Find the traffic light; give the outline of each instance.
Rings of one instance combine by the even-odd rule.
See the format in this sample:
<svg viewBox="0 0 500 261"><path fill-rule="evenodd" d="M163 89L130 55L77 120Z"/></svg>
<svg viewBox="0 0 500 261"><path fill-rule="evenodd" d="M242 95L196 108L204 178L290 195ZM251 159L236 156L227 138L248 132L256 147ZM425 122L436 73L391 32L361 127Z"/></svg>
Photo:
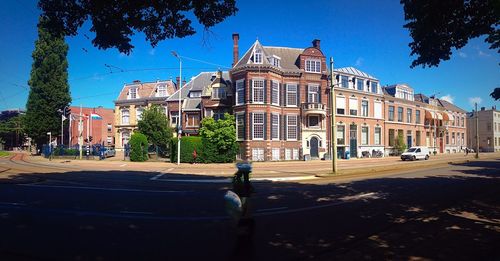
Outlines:
<svg viewBox="0 0 500 261"><path fill-rule="evenodd" d="M92 142L93 138L92 136L89 136L89 142Z"/></svg>

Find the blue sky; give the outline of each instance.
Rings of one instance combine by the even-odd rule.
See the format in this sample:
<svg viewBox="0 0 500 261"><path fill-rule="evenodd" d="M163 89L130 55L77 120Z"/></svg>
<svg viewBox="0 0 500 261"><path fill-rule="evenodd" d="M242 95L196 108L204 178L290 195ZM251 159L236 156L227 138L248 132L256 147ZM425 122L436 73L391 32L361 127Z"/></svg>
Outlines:
<svg viewBox="0 0 500 261"><path fill-rule="evenodd" d="M210 33L206 33L195 23L198 33L186 38L162 41L154 50L144 39L144 34L135 34L132 44L136 47L130 56L121 55L116 49L100 50L94 47L84 34L92 36L87 23L77 36L66 38L69 45L69 82L74 105L88 107L102 106L111 108L124 83L135 80L148 81L175 78L178 74L178 61L170 53L173 49L183 56L207 62L211 64L185 59L183 65L183 78L188 79L202 71L211 71L230 66L232 61L232 32L240 33L240 57L258 37L262 45L296 47L302 48L310 46L313 39L321 39L321 49L328 57L333 56L335 60L335 67L353 66L379 78L382 85L398 83L408 83L414 88L416 93L435 94L439 97L447 96L457 105L466 110L471 110L471 99L480 100L480 106L490 107L497 104L489 95L493 88L500 87L500 70L498 55L495 51L489 49L482 39L474 39L465 47L455 52L450 60L444 62L437 68L409 69L412 59L408 45L412 41L404 26L404 14L399 1L389 0L372 1L368 0L353 1L349 0L329 1L286 1L284 7L282 1L240 1L236 3L240 10L237 14L212 28ZM31 55L37 35L36 27L39 11L34 0L0 1L0 75L0 110L11 108L24 108L28 93L27 83L31 68ZM117 67L111 71L105 64Z"/></svg>

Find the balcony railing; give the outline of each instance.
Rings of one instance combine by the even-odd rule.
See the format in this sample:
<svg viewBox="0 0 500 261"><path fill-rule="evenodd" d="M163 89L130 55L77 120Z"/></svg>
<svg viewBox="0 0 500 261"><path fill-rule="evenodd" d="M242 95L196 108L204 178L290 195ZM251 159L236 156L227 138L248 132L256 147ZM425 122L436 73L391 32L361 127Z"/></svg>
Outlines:
<svg viewBox="0 0 500 261"><path fill-rule="evenodd" d="M321 103L303 103L301 106L302 109L305 114L315 113L316 114L321 114L326 115L326 105Z"/></svg>

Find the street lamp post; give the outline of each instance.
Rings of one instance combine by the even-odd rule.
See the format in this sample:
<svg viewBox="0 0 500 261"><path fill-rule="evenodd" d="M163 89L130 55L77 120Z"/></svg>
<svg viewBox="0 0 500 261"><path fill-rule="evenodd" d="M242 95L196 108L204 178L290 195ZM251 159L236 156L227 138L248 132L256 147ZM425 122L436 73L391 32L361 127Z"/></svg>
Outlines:
<svg viewBox="0 0 500 261"><path fill-rule="evenodd" d="M65 115L68 109L68 106L66 106L62 109L64 110L58 109L57 111L61 113L61 145L64 146L64 129L63 124L64 126L64 120L66 119Z"/></svg>
<svg viewBox="0 0 500 261"><path fill-rule="evenodd" d="M334 87L335 87L334 82L334 78L333 74L334 64L333 57L330 57L330 67L331 87L330 85L331 107L330 112L331 124L330 128L331 134L330 132L332 148L331 149L332 153L331 158L332 156L332 170L333 174L337 174L337 142L335 136L336 124L335 115L336 105L336 101Z"/></svg>
<svg viewBox="0 0 500 261"><path fill-rule="evenodd" d="M171 54L179 60L179 84L178 105L178 112L177 127L178 131L177 158L177 165L180 165L180 149L181 145L180 141L182 132L182 125L181 121L182 117L181 98L182 80L182 61L181 57L177 52L173 51L172 50Z"/></svg>
<svg viewBox="0 0 500 261"><path fill-rule="evenodd" d="M478 114L477 103L475 103L475 117L476 115L475 119L476 141L476 149L475 158L478 159L479 157L479 138L478 125L479 127L478 118Z"/></svg>

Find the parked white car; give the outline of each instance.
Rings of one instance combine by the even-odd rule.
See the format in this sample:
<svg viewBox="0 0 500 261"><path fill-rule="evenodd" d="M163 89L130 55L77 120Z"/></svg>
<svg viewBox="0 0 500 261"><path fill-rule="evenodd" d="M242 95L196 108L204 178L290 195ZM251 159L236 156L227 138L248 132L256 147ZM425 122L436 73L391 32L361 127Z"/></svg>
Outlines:
<svg viewBox="0 0 500 261"><path fill-rule="evenodd" d="M428 160L430 156L430 152L428 148L426 147L412 147L409 149L401 155L401 158L403 161L408 160L414 160L421 159Z"/></svg>

